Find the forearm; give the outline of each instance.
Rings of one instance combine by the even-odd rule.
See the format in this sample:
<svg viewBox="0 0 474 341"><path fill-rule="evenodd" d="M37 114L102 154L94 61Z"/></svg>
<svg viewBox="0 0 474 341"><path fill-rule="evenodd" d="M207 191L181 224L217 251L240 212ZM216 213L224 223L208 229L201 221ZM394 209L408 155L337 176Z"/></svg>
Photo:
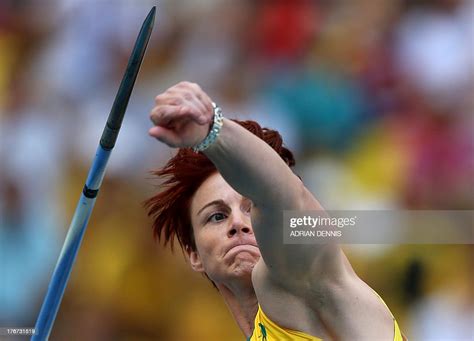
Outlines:
<svg viewBox="0 0 474 341"><path fill-rule="evenodd" d="M264 209L299 209L299 202L302 198L304 187L300 180L278 154L265 142L235 122L225 119L223 127L217 140L204 152L214 164L227 182L239 193L252 200L255 206Z"/></svg>

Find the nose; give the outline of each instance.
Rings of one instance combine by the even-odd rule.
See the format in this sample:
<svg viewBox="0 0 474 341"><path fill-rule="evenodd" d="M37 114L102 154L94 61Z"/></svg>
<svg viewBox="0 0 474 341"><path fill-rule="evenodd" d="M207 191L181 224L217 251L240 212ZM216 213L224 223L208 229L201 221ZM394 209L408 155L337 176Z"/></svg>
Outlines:
<svg viewBox="0 0 474 341"><path fill-rule="evenodd" d="M243 214L233 214L232 217L231 224L230 224L227 232L227 236L230 238L236 235L241 234L253 234L253 231L250 224L250 220L249 217L244 217L246 216L242 213Z"/></svg>

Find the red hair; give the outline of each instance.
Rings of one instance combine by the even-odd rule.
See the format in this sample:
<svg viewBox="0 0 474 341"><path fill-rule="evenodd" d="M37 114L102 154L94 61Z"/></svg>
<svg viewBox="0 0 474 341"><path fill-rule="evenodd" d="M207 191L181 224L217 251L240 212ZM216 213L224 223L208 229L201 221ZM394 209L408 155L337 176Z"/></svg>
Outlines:
<svg viewBox="0 0 474 341"><path fill-rule="evenodd" d="M172 251L176 237L184 253L188 247L196 251L193 231L190 216L190 204L192 196L205 180L217 170L213 163L202 153L195 153L189 148L181 148L175 156L162 168L152 172L155 176L166 179L163 184L164 190L144 202L149 215L153 220L153 236L160 241L164 238L164 245L170 243ZM260 138L273 148L290 168L296 164L292 152L283 145L282 137L277 131L261 127L257 122L233 120Z"/></svg>

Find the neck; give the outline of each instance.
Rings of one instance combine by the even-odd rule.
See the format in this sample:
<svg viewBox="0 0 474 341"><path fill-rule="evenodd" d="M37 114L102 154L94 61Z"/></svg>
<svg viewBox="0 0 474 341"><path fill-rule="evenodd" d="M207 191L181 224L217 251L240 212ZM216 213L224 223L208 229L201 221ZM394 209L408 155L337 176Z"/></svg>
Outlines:
<svg viewBox="0 0 474 341"><path fill-rule="evenodd" d="M239 327L244 334L246 338L251 337L254 327L254 321L258 308L258 302L251 281L244 284L235 282L230 285L227 283L216 283L216 285Z"/></svg>

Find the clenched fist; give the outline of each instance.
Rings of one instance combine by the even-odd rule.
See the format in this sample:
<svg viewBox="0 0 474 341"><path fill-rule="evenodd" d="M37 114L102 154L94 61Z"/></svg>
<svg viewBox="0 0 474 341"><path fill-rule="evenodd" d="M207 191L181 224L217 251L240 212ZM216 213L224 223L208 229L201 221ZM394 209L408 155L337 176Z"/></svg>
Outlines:
<svg viewBox="0 0 474 341"><path fill-rule="evenodd" d="M192 147L203 141L209 132L213 122L213 108L211 99L197 84L188 82L182 82L173 86L155 98L155 105L150 114L150 118L155 126L149 130L149 134L171 147L181 148L182 147Z"/></svg>

